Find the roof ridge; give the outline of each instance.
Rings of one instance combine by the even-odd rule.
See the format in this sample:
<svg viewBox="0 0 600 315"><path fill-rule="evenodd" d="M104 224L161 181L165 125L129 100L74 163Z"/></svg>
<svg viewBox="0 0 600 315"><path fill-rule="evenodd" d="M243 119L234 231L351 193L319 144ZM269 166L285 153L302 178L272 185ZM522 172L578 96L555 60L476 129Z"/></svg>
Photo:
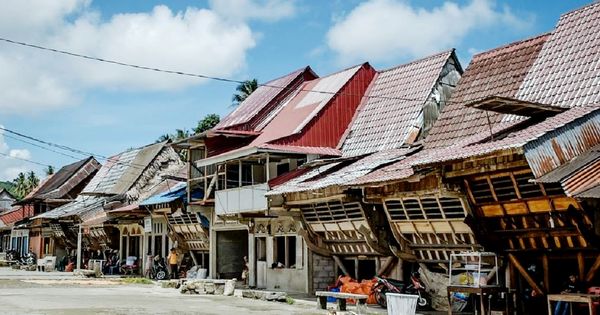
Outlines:
<svg viewBox="0 0 600 315"><path fill-rule="evenodd" d="M308 65L301 68L299 68L286 74L282 75L278 77L263 83L259 83L259 87L262 85L268 85L271 83L281 79L287 77L300 74L307 70L313 72L318 78L318 75L314 72L310 66L311 65Z"/></svg>
<svg viewBox="0 0 600 315"><path fill-rule="evenodd" d="M404 67L418 63L423 62L427 60L435 58L445 54L451 55L450 54L455 51L455 50L456 49L452 48L447 50L440 52L424 57L415 60L409 61L411 62L401 64L388 68L376 71L378 72L376 73L381 73L389 71L391 71Z"/></svg>
<svg viewBox="0 0 600 315"><path fill-rule="evenodd" d="M561 20L568 17L569 16L584 10L590 9L595 6L600 6L600 1L596 0L596 1L579 7L570 11L568 11L562 14L561 15L557 24L557 25L560 24Z"/></svg>
<svg viewBox="0 0 600 315"><path fill-rule="evenodd" d="M509 53L509 51L504 51L510 48L514 48L512 47L523 45L523 44L541 40L542 38L546 38L552 34L552 31L540 34L527 38L507 44L473 55L471 63L477 60L485 57L486 58L503 54Z"/></svg>

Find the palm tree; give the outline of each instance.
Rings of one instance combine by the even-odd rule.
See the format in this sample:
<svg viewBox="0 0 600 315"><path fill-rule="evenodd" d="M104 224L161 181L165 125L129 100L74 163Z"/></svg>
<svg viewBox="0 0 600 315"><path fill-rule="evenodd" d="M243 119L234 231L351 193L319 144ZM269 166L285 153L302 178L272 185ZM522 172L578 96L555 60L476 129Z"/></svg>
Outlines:
<svg viewBox="0 0 600 315"><path fill-rule="evenodd" d="M21 199L28 193L27 190L27 179L24 173L20 172L18 175L13 181L15 185L14 191L16 195L19 199Z"/></svg>
<svg viewBox="0 0 600 315"><path fill-rule="evenodd" d="M256 79L251 79L253 80L248 80L244 81L237 86L236 89L237 93L233 95L232 100L232 106L236 106L243 102L244 100L258 88L258 83Z"/></svg>
<svg viewBox="0 0 600 315"><path fill-rule="evenodd" d="M45 172L47 176L54 174L54 167L50 165L46 168Z"/></svg>
<svg viewBox="0 0 600 315"><path fill-rule="evenodd" d="M27 187L28 189L27 194L39 185L39 179L36 175L34 171L30 171L27 175Z"/></svg>

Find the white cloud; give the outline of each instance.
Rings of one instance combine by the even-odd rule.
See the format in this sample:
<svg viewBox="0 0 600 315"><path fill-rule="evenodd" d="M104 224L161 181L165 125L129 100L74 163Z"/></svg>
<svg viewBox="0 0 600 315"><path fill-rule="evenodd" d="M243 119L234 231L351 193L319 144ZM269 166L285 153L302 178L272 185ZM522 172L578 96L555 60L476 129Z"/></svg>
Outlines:
<svg viewBox="0 0 600 315"><path fill-rule="evenodd" d="M212 9L223 16L235 20L245 20L254 19L272 22L293 16L296 11L295 1L289 0L210 0L209 2Z"/></svg>
<svg viewBox="0 0 600 315"><path fill-rule="evenodd" d="M492 1L484 0L473 0L468 4L461 6L453 2L447 1L442 5L429 10L411 6L407 1L393 0L370 0L359 5L343 18L338 18L327 34L327 43L330 49L337 53L342 63L360 60L391 60L400 56L419 57L455 46L470 32L478 28L482 28L501 25L505 27L519 29L528 26L528 22L513 15L509 8L497 9Z"/></svg>
<svg viewBox="0 0 600 315"><path fill-rule="evenodd" d="M0 129L0 153L2 153L0 156L0 180L5 181L10 181L17 177L20 172L28 172L33 170L39 173L40 166L35 165L19 159L31 159L31 153L26 149L10 149L4 138L4 131Z"/></svg>
<svg viewBox="0 0 600 315"><path fill-rule="evenodd" d="M248 18L272 21L291 16L294 12L294 4L286 1L271 0L257 1L245 0L229 4L225 1L211 2L208 10L191 7L177 13L162 5L156 6L149 12L120 14L104 17L92 8L90 0L66 0L62 1L28 0L9 4L0 4L0 34L9 38L73 52L140 65L192 73L223 77L231 77L245 68L247 52L255 46L259 35L253 32L247 22ZM204 83L202 79L145 71L70 57L4 43L0 43L0 84L4 87L0 97L0 113L30 114L79 104L87 91L94 89L119 89L139 91L154 91L177 90Z"/></svg>

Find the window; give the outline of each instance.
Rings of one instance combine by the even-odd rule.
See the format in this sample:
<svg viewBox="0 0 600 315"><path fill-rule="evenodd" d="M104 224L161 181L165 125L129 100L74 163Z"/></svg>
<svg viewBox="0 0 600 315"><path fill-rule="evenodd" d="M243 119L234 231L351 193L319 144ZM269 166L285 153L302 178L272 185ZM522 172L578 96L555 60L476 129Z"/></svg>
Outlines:
<svg viewBox="0 0 600 315"><path fill-rule="evenodd" d="M230 164L226 165L226 189L236 188L239 187L240 174L239 169L239 164L235 163L237 164Z"/></svg>
<svg viewBox="0 0 600 315"><path fill-rule="evenodd" d="M279 176L286 173L290 171L290 164L288 163L284 163L282 164L278 164L277 167L277 176Z"/></svg>
<svg viewBox="0 0 600 315"><path fill-rule="evenodd" d="M281 264L286 268L299 268L303 265L301 259L303 252L302 246L297 246L297 236L278 236L273 239L274 252L273 267L275 268Z"/></svg>

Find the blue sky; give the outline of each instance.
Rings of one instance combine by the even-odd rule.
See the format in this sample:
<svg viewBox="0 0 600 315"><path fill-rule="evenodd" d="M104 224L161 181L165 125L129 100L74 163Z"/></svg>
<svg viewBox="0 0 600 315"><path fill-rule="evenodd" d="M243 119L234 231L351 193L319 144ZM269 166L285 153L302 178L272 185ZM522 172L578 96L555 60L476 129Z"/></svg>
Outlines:
<svg viewBox="0 0 600 315"><path fill-rule="evenodd" d="M66 50L139 64L242 80L252 78L264 82L309 64L321 76L354 64L368 61L379 70L455 47L465 69L473 54L551 30L562 13L581 7L591 1L503 1L481 0L457 1L357 0L309 1L258 0L167 1L139 0L64 0L58 1L29 0L11 4L0 4L0 36ZM153 142L160 135L181 127L191 128L207 113L226 115L236 84L212 82L123 68L0 43L0 80L5 88L0 98L0 125L35 137L103 155L111 155L126 149ZM8 138L0 139L0 152L60 167L75 160ZM20 171L31 169L42 174L40 166L0 156L0 180L11 179Z"/></svg>

